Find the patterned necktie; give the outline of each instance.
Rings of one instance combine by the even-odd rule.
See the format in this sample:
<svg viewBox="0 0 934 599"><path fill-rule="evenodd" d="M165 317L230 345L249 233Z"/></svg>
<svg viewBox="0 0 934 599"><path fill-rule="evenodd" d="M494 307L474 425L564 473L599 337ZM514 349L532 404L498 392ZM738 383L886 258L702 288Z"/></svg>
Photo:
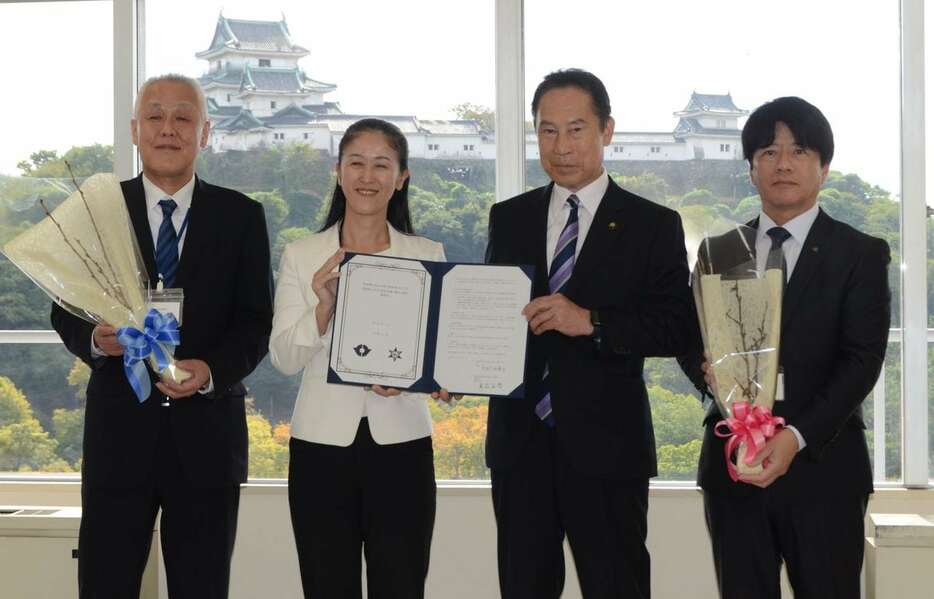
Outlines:
<svg viewBox="0 0 934 599"><path fill-rule="evenodd" d="M572 274L575 259L579 226L578 217L579 199L573 194L566 199L570 207L570 213L567 221L558 239L549 273L549 289L552 294L563 291ZM548 364L546 363L543 378L544 395L535 407L535 414L549 426L554 426L554 419L552 412L550 389L550 376Z"/></svg>
<svg viewBox="0 0 934 599"><path fill-rule="evenodd" d="M782 247L783 243L791 237L791 233L782 227L777 226L769 229L766 233L771 239L771 246L767 260L767 267L773 267L780 266L783 275L782 279L783 287L787 284L787 264ZM775 261L779 261L778 265Z"/></svg>
<svg viewBox="0 0 934 599"><path fill-rule="evenodd" d="M172 215L178 204L172 198L166 198L158 201L163 213L163 220L159 228L156 249L156 264L164 288L170 288L174 282L178 264L178 241L176 231L172 221Z"/></svg>

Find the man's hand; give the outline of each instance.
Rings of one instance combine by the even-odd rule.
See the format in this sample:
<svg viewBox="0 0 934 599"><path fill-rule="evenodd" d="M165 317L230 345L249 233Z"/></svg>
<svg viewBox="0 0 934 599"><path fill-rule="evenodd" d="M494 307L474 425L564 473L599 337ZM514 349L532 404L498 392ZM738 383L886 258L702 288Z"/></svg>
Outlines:
<svg viewBox="0 0 934 599"><path fill-rule="evenodd" d="M450 394L447 390L443 388L431 393L431 397L437 401L443 402L449 406L454 402L458 401L464 396L459 394Z"/></svg>
<svg viewBox="0 0 934 599"><path fill-rule="evenodd" d="M117 357L123 355L124 350L117 340L115 328L104 324L99 324L94 327L92 334L94 345L101 351L107 355Z"/></svg>
<svg viewBox="0 0 934 599"><path fill-rule="evenodd" d="M787 472L799 449L797 438L792 431L786 428L779 431L773 438L766 442L765 447L760 453L753 465L763 464L764 468L761 472L754 474L742 474L738 477L742 481L763 488L767 487Z"/></svg>
<svg viewBox="0 0 934 599"><path fill-rule="evenodd" d="M550 330L554 330L568 336L579 336L590 335L594 332L590 319L590 311L575 304L560 293L550 295L537 298L523 308L522 313L526 318L533 333L539 335Z"/></svg>
<svg viewBox="0 0 934 599"><path fill-rule="evenodd" d="M156 383L156 387L167 396L172 399L179 399L189 397L195 394L198 390L207 385L210 379L210 370L206 362L196 359L189 359L176 361L177 367L190 373L192 376L181 383L176 383L170 380L166 380Z"/></svg>

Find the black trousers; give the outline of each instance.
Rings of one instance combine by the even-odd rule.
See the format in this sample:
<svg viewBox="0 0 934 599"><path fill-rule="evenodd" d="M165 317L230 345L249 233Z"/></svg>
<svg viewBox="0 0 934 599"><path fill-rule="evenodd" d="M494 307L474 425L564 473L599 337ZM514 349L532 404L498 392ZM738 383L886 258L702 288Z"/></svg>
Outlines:
<svg viewBox="0 0 934 599"><path fill-rule="evenodd" d="M162 510L159 528L169 595L171 599L227 599L231 557L235 540L240 492L239 484L218 488L195 488L182 472L180 459L172 442L168 414L164 414L156 459L155 480L144 488L113 488L82 483L82 515L79 534L79 586L81 599L123 599L139 597L142 574L149 554L154 524L158 509Z"/></svg>
<svg viewBox="0 0 934 599"><path fill-rule="evenodd" d="M322 599L358 599L362 597L361 570L361 546L366 559L367 595L370 599L415 599L424 597L424 587L428 569L436 503L436 491L431 437L396 444L379 445L373 440L364 417L353 442L348 448L308 442L293 438L290 442L289 502L305 598Z"/></svg>
<svg viewBox="0 0 934 599"><path fill-rule="evenodd" d="M562 543L566 533L573 554L583 597L587 599L648 599L650 595L650 557L645 545L647 530L648 480L600 478L579 473L569 464L553 430L542 423L537 425L521 462L513 468L492 470L492 496L497 525L499 578L502 597L506 599L558 599L564 587L565 571Z"/></svg>
<svg viewBox="0 0 934 599"><path fill-rule="evenodd" d="M835 497L811 492L807 498L788 499L787 494L778 495L768 488L749 496L737 497L705 492L704 503L707 525L710 536L721 599L780 599L780 569L784 560L796 599L860 599L859 579L864 550L864 517L868 499L867 495Z"/></svg>

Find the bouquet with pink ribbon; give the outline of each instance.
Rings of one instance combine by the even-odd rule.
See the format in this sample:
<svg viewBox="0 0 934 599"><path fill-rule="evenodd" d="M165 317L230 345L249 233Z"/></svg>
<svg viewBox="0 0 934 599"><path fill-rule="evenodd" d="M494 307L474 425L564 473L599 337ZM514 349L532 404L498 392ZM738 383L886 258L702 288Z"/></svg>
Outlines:
<svg viewBox="0 0 934 599"><path fill-rule="evenodd" d="M784 420L773 416L771 412L775 399L779 368L778 356L781 321L781 306L784 276L780 251L756 259L756 229L733 224L724 234L709 235L701 242L692 276L692 283L705 350L715 381L711 390L723 419L716 424L715 433L726 440L725 449L728 473L735 482L741 474L761 471L761 466L754 466L764 445L784 424Z"/></svg>

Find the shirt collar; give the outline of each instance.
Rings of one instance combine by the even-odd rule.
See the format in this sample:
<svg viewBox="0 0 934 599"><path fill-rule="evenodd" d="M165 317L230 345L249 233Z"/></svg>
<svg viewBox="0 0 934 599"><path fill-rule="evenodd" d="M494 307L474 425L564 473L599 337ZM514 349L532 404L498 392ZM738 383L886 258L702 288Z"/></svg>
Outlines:
<svg viewBox="0 0 934 599"><path fill-rule="evenodd" d="M819 213L819 205L815 202L814 206L785 223L782 227L790 233L792 237L799 245L803 246L805 240ZM765 212L761 212L759 219L757 238L761 239L767 236L767 231L774 227L778 226Z"/></svg>
<svg viewBox="0 0 934 599"><path fill-rule="evenodd" d="M148 210L157 210L161 213L161 208L158 204L159 201L167 197L171 197L176 202L177 206L176 211L180 214L185 214L191 205L194 189L195 179L194 175L187 183L174 194L168 194L147 178L144 173L142 177L143 186Z"/></svg>
<svg viewBox="0 0 934 599"><path fill-rule="evenodd" d="M607 190L609 183L609 178L605 167L599 176L595 180L576 192L572 192L568 189L555 183L552 194L552 206L563 208L568 197L573 194L577 196L581 204L590 215L595 214L600 203Z"/></svg>

